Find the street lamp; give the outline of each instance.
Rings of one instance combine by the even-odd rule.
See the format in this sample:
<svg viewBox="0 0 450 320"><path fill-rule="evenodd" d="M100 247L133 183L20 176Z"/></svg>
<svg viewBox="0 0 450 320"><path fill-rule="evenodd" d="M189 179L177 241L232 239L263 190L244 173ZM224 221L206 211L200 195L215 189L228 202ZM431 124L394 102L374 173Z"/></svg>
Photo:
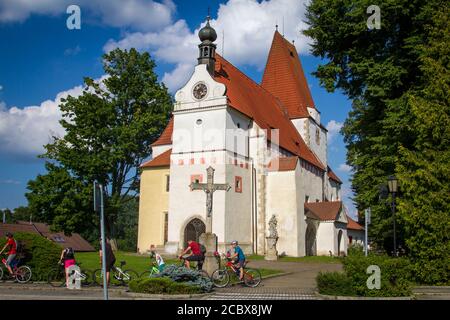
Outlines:
<svg viewBox="0 0 450 320"><path fill-rule="evenodd" d="M392 175L388 177L388 185L389 193L391 193L392 197L392 204L393 224L394 231L393 238L394 252L394 256L397 256L396 234L396 222L395 211L396 205L395 200L396 194L398 191L398 181L396 177Z"/></svg>

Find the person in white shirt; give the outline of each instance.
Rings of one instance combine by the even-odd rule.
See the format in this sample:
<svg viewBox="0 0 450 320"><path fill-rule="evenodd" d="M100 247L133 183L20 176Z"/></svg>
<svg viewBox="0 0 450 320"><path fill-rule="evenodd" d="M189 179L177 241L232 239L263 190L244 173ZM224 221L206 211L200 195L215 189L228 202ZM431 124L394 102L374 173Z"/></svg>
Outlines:
<svg viewBox="0 0 450 320"><path fill-rule="evenodd" d="M154 245L151 245L150 250L150 257L152 258L154 257L156 261L159 271L162 272L165 267L165 263L163 259L160 254L155 251L155 249Z"/></svg>

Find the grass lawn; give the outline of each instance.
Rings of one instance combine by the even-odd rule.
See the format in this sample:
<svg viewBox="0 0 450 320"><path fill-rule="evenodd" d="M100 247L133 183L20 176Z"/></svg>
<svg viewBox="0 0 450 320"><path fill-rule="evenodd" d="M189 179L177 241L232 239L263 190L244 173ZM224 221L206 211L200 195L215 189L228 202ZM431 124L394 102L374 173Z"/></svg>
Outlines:
<svg viewBox="0 0 450 320"><path fill-rule="evenodd" d="M279 258L278 261L283 262L290 262L311 263L327 263L334 264L341 263L342 259L342 258L338 257L322 256L313 256L297 257L293 257L285 256ZM264 260L264 256L258 255L250 255L246 257L249 259L247 260Z"/></svg>
<svg viewBox="0 0 450 320"><path fill-rule="evenodd" d="M120 252L115 252L116 260L116 266L119 266L120 261L126 261L126 264L123 269L131 269L135 271L139 274L143 272L148 270L151 262L149 256L141 255L137 255L134 253L122 252L118 251ZM91 270L100 269L100 260L98 252L89 252L87 253L76 253L76 259L78 263L81 263L82 268ZM263 278L267 276L282 273L282 271L273 269L259 269ZM166 265L173 264L180 265L180 260L176 259L165 259Z"/></svg>

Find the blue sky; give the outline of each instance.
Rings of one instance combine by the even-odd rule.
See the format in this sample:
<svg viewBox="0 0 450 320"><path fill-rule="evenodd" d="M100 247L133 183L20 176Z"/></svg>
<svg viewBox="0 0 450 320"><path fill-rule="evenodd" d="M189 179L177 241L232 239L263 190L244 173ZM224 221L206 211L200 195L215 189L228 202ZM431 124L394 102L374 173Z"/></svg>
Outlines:
<svg viewBox="0 0 450 320"><path fill-rule="evenodd" d="M344 182L345 203L353 214L354 209L349 198L349 169L345 164L346 149L341 136L337 131L349 112L351 104L341 93L327 93L311 74L322 61L308 54L308 40L298 32L303 29L304 1L292 0L270 0L266 1L246 0L212 1L159 1L143 0L127 1L81 0L77 1L47 0L45 6L32 2L20 6L8 1L0 3L0 38L2 42L0 59L0 208L14 208L27 203L24 195L28 181L40 173L44 173L43 161L35 157L43 151L42 145L48 142L49 133L63 134L58 124L59 112L57 107L60 96L79 93L83 77L100 78L103 74L101 55L114 47L131 48L148 51L157 62L157 75L173 92L180 87L190 74L196 62L195 58L198 40L196 32L204 21L209 5L213 24L218 34L218 51L256 81L260 81L276 23L287 39L295 40L315 103L320 111L323 125L328 127L332 136L329 142L329 161L331 166ZM78 4L81 10L81 30L69 30L66 25L67 17L66 9L69 4Z"/></svg>

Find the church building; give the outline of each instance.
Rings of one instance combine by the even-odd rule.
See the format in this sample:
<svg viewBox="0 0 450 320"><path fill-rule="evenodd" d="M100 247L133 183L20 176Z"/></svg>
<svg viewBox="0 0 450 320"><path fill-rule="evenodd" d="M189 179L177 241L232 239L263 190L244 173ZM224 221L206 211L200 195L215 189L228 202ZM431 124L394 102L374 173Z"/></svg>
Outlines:
<svg viewBox="0 0 450 320"><path fill-rule="evenodd" d="M348 232L349 217L341 200L341 181L327 163L327 130L321 123L321 115L314 102L295 46L275 30L261 84L257 83L216 52L215 40L217 36L208 19L207 25L198 32L200 38L198 63L187 83L176 92L172 116L167 126L157 141L152 144L152 160L142 164L139 213L138 252L145 253L152 244L164 252L174 254L185 247L188 239L197 240L207 227L208 205L210 206L212 232L216 234L219 251L223 252L232 240L237 240L245 253L267 254L270 219L275 218L278 237L276 247L279 254L297 257L308 255L339 255L346 254L349 241ZM216 188L209 202L205 191L194 189L192 183L208 185L207 168L213 168L214 184L229 185L229 188Z"/></svg>

